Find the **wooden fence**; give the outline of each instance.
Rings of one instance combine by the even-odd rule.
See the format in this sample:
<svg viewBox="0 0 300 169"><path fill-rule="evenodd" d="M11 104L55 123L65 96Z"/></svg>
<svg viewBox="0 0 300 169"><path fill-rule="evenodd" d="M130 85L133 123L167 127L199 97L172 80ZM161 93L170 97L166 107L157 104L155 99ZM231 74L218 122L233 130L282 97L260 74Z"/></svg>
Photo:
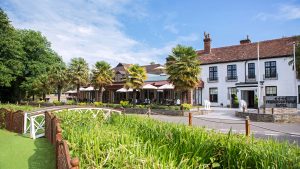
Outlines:
<svg viewBox="0 0 300 169"><path fill-rule="evenodd" d="M45 136L49 141L49 142L55 146L56 150L56 168L59 169L79 169L79 160L80 159L76 158L71 159L69 152L69 148L66 141L64 139L63 141L62 133L62 129L61 129L59 120L56 116L49 112L45 112Z"/></svg>
<svg viewBox="0 0 300 169"><path fill-rule="evenodd" d="M17 111L15 112L2 108L0 110L0 128L4 128L8 130L8 131L15 132L21 134L23 133L24 129L24 112L22 111Z"/></svg>

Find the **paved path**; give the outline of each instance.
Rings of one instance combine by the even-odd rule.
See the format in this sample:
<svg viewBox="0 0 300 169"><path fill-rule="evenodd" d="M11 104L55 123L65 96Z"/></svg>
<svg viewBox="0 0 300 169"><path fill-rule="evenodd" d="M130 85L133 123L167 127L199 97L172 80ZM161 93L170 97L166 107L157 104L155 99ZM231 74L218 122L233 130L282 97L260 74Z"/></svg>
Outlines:
<svg viewBox="0 0 300 169"><path fill-rule="evenodd" d="M230 130L235 133L245 134L245 123L244 119L238 118L234 116L234 109L224 109L220 108L206 115L197 115L193 116L192 122L194 126L198 126L205 127L209 130L215 130L219 131L223 133L228 133ZM300 146L300 123L277 123L255 122L251 122L251 132L255 137L260 138L270 138L275 139L280 141L284 141L286 140L292 143L294 142ZM152 118L157 119L162 121L178 123L188 124L188 117L176 116L152 115ZM292 135L286 133L288 133L294 134Z"/></svg>

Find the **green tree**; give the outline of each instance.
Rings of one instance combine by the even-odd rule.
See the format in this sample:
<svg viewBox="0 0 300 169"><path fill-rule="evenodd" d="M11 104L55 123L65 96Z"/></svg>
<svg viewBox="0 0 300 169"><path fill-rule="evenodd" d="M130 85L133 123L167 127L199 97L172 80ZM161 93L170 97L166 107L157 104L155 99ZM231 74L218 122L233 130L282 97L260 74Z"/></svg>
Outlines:
<svg viewBox="0 0 300 169"><path fill-rule="evenodd" d="M96 101L98 101L102 102L103 92L103 88L108 85L112 84L114 75L114 72L111 67L108 63L104 61L99 61L101 62L96 62L92 71L92 82L95 88L96 94ZM98 93L96 90L98 87L99 89L100 96L98 98Z"/></svg>
<svg viewBox="0 0 300 169"><path fill-rule="evenodd" d="M128 89L131 88L133 89L133 105L135 108L136 102L136 95L137 89L141 89L144 84L144 82L147 78L147 76L145 68L140 66L136 64L133 65L131 65L127 70L126 68L127 75L125 87Z"/></svg>
<svg viewBox="0 0 300 169"><path fill-rule="evenodd" d="M49 78L52 85L54 85L56 89L58 95L57 96L58 101L62 100L61 99L61 94L64 87L68 84L69 80L68 72L66 66L64 62L60 62L62 63L55 64L50 70Z"/></svg>
<svg viewBox="0 0 300 169"><path fill-rule="evenodd" d="M16 80L18 75L19 77L22 73L23 65L22 61L24 56L23 53L22 46L20 42L20 38L17 33L13 26L11 25L8 17L2 9L0 7L0 87L10 87L12 82Z"/></svg>
<svg viewBox="0 0 300 169"><path fill-rule="evenodd" d="M36 90L35 85L36 87L36 78L45 77L49 75L49 72L52 66L63 61L51 48L51 43L39 32L31 30L18 30L19 33L22 39L22 44L25 57L23 61L24 67L23 74L18 79L18 83L21 84L20 88L30 94L34 95L40 93L40 92Z"/></svg>
<svg viewBox="0 0 300 169"><path fill-rule="evenodd" d="M69 66L68 69L69 74L71 83L75 85L77 90L77 103L79 100L80 90L80 86L82 85L86 85L89 81L89 72L88 63L83 59L85 58L78 57L76 58L72 58Z"/></svg>
<svg viewBox="0 0 300 169"><path fill-rule="evenodd" d="M194 88L198 85L199 81L200 69L200 62L196 52L192 47L188 47L180 45L177 45L176 47L172 49L172 53L167 57L166 68L167 74L169 75L168 79L175 87L175 89L180 91L184 93L184 102L186 102L186 98L188 91Z"/></svg>
<svg viewBox="0 0 300 169"><path fill-rule="evenodd" d="M33 80L32 86L34 91L35 91L36 94L40 94L41 95L43 100L46 101L46 93L47 95L50 91L52 87L51 84L51 82L49 80L49 74L44 73L46 74L41 74L35 78Z"/></svg>

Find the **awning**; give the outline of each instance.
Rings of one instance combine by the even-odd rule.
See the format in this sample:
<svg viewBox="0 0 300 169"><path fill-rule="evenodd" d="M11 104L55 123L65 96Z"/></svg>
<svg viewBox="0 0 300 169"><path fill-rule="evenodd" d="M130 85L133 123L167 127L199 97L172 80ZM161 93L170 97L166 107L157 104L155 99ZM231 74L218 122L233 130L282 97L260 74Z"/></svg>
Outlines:
<svg viewBox="0 0 300 169"><path fill-rule="evenodd" d="M127 90L127 89L123 87L123 88L118 89L116 92L132 92L134 90L132 89L131 88Z"/></svg>
<svg viewBox="0 0 300 169"><path fill-rule="evenodd" d="M170 84L167 84L163 85L157 88L161 90L174 89L174 85Z"/></svg>
<svg viewBox="0 0 300 169"><path fill-rule="evenodd" d="M154 90L158 88L150 84L147 84L143 86L142 89L150 89L148 90L153 89Z"/></svg>
<svg viewBox="0 0 300 169"><path fill-rule="evenodd" d="M69 94L76 93L78 92L75 90L68 90L70 91L66 91L65 94Z"/></svg>
<svg viewBox="0 0 300 169"><path fill-rule="evenodd" d="M94 91L94 87L89 87L85 88L81 87L80 90L81 91Z"/></svg>

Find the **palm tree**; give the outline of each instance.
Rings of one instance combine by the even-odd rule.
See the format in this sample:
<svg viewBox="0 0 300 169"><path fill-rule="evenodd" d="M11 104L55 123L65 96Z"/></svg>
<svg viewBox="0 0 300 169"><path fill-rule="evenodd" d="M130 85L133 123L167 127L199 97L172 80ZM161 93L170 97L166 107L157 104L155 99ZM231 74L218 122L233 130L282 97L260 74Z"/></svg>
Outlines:
<svg viewBox="0 0 300 169"><path fill-rule="evenodd" d="M92 71L92 83L94 84L95 90L96 92L96 88L99 88L99 94L100 92L99 100L97 95L98 93L97 91L96 93L96 101L98 101L102 102L103 90L103 89L106 85L110 85L113 82L114 72L111 68L110 64L104 61L100 61L95 63L94 68Z"/></svg>
<svg viewBox="0 0 300 169"><path fill-rule="evenodd" d="M89 71L88 64L83 58L79 57L77 58L72 58L68 69L69 74L71 82L76 86L77 92L77 97L76 101L78 102L79 101L80 87L81 85L85 85L88 83L89 79Z"/></svg>
<svg viewBox="0 0 300 169"><path fill-rule="evenodd" d="M188 91L194 88L198 85L199 81L200 67L200 62L197 55L196 51L191 47L181 46L183 45L177 45L176 47L172 49L172 53L167 57L166 68L167 74L169 75L168 79L175 87L175 89L180 91L184 93L184 102L186 102L186 98Z"/></svg>
<svg viewBox="0 0 300 169"><path fill-rule="evenodd" d="M133 65L131 65L127 70L126 68L127 75L125 87L128 89L131 88L133 89L133 105L135 108L136 102L136 95L137 89L141 89L144 84L144 82L147 78L146 72L145 68L140 66L136 64Z"/></svg>
<svg viewBox="0 0 300 169"><path fill-rule="evenodd" d="M51 68L49 77L50 79L51 84L52 84L56 87L58 95L59 96L57 98L59 102L61 98L61 93L64 86L66 86L69 81L69 80L68 72L66 66L64 62L60 62L60 63L55 65Z"/></svg>

